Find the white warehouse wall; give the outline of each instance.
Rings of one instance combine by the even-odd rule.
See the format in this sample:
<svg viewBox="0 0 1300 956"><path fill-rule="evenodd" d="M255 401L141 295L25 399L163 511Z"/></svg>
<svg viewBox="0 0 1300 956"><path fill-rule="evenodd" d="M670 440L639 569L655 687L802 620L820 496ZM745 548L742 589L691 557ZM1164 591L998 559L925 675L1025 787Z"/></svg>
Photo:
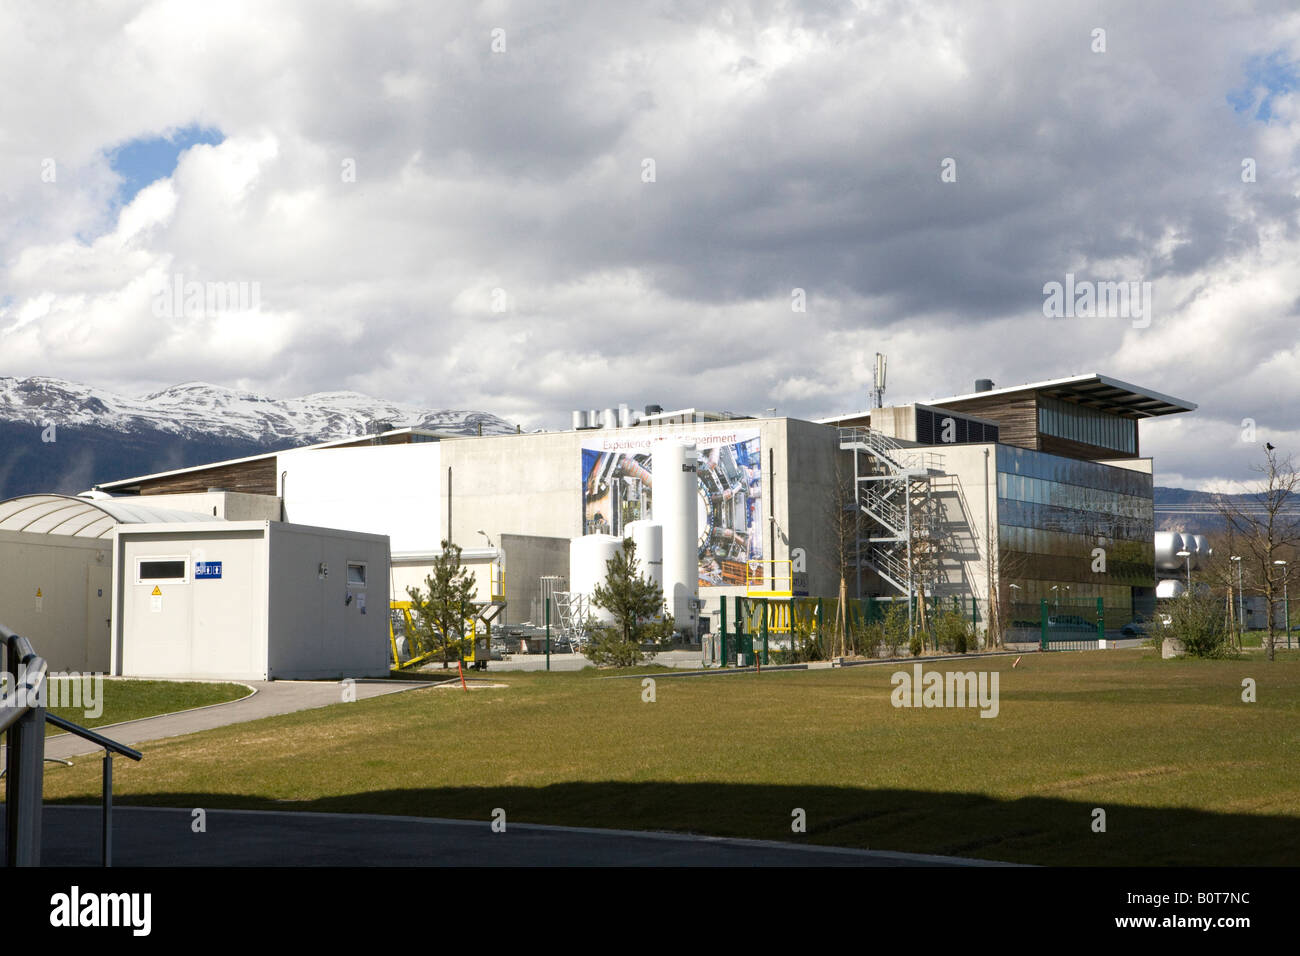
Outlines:
<svg viewBox="0 0 1300 956"><path fill-rule="evenodd" d="M442 531L439 503L441 442L425 442L408 444L293 450L277 454L286 522L389 536L393 552L439 550Z"/></svg>
<svg viewBox="0 0 1300 956"><path fill-rule="evenodd" d="M29 640L37 654L45 658L52 670L104 672L109 668L109 620L111 616L112 544L110 540L0 530L0 623Z"/></svg>
<svg viewBox="0 0 1300 956"><path fill-rule="evenodd" d="M388 634L389 548L386 537L311 527L274 523L269 526L270 543L267 669L270 679L304 679L388 676L390 652ZM348 581L347 564L356 562L366 566L365 585ZM324 562L329 574L322 580L317 570Z"/></svg>

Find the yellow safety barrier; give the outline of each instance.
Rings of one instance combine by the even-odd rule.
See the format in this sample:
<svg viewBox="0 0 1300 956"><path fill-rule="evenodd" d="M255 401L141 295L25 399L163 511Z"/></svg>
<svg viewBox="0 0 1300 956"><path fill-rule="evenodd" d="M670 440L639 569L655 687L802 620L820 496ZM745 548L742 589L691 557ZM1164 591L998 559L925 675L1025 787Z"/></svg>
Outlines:
<svg viewBox="0 0 1300 956"><path fill-rule="evenodd" d="M746 581L747 597L791 597L793 593L793 580L792 561L788 559L752 559L746 562Z"/></svg>

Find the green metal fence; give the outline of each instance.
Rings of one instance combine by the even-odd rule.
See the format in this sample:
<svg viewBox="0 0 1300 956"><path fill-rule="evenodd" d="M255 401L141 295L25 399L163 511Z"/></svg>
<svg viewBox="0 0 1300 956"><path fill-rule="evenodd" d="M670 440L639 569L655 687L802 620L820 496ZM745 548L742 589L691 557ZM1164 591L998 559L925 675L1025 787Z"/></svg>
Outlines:
<svg viewBox="0 0 1300 956"><path fill-rule="evenodd" d="M1107 637L1108 622L1103 600L1098 598L1090 601L1064 603L1042 600L1035 604L1022 602L1010 604L1007 633L1005 639L1009 643L1037 643L1041 650L1077 650L1098 649L1100 641Z"/></svg>
<svg viewBox="0 0 1300 956"><path fill-rule="evenodd" d="M848 654L875 653L883 647L886 653L908 653L908 643L905 635L895 648L889 647L882 626L891 607L906 608L906 601L879 597L847 600L844 610L846 630L842 644L835 634L840 602L835 598L752 598L736 596L722 600L720 619L720 660L723 666L767 664L775 660L790 661L824 660L843 652ZM955 612L972 625L980 623L975 599L968 597L926 598L926 613L933 622L943 613ZM920 620L920 609L915 599L911 609L914 622Z"/></svg>

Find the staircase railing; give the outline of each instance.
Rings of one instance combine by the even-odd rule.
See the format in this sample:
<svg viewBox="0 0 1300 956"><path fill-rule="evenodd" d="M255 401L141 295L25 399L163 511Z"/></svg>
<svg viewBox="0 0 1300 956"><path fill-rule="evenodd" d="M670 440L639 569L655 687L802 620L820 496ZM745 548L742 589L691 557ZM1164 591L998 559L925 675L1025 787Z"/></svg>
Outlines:
<svg viewBox="0 0 1300 956"><path fill-rule="evenodd" d="M140 752L49 712L44 707L49 676L48 663L36 654L28 640L0 625L0 636L3 640L5 672L13 676L13 683L0 698L0 732L6 733L5 800L5 862L7 866L40 866L41 843L45 725L49 723L93 743L103 750L101 857L103 866L111 866L112 840L112 760L115 753L139 762L143 756Z"/></svg>

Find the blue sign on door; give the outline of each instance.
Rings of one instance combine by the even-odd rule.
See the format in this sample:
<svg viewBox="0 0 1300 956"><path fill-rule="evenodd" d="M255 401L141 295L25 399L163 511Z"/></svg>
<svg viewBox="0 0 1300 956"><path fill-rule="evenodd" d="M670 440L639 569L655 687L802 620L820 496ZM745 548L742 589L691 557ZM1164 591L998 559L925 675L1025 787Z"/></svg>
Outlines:
<svg viewBox="0 0 1300 956"><path fill-rule="evenodd" d="M195 567L195 579L222 579L222 562L218 561L216 562L196 562Z"/></svg>

